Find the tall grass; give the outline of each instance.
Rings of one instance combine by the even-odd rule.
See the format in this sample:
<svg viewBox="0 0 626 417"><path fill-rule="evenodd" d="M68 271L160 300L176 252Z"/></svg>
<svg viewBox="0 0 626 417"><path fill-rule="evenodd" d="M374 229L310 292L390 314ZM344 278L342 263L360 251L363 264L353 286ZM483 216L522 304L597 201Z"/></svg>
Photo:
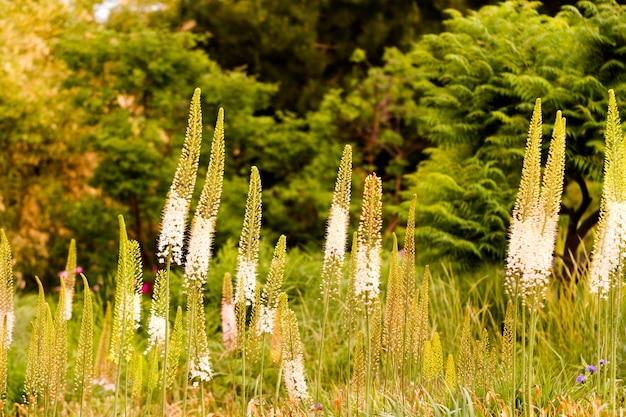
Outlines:
<svg viewBox="0 0 626 417"><path fill-rule="evenodd" d="M39 295L14 294L10 244L3 231L0 238L0 408L3 415L57 416L154 415L280 416L289 415L367 416L460 415L604 415L621 412L623 352L621 283L626 242L621 233L621 198L626 196L626 171L621 163L626 152L612 91L608 132L604 212L591 268L613 253L609 277L583 271L566 289L552 278L552 253L557 235L554 221L561 191L565 125L558 114L546 168L541 169L540 101L535 106L518 200L514 211L508 265L485 265L482 270L458 273L446 265L414 265L421 244L413 239L415 199L411 205L405 240L381 238L382 191L380 179L373 174L366 177L361 215L351 250L345 251L349 220L349 193L352 176L350 147L345 148L330 214L324 255L287 247L288 239L282 235L275 247L260 239L262 215L260 171L253 167L239 246L227 242L213 257L211 246L216 229L223 168L223 111L218 116L205 187L189 233L186 220L199 156L201 131L200 92L194 92L186 144L165 205L157 256L166 264L157 274L151 305L140 290L143 277L137 243L127 237L124 221L120 217L120 243L115 295L108 294L82 276L83 292L74 290L78 258L72 241L59 295L39 284ZM527 236L540 238L540 263ZM75 298L75 315L68 300Z"/></svg>

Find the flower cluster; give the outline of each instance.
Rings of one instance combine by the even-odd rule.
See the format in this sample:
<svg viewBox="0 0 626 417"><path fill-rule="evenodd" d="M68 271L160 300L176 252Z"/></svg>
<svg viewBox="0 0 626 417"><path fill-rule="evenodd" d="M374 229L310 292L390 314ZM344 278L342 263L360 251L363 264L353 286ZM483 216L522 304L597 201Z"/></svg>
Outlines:
<svg viewBox="0 0 626 417"><path fill-rule="evenodd" d="M304 363L302 355L298 354L292 359L283 361L283 366L284 370L283 372L284 382L291 401L295 402L299 401L308 402L310 398L305 377L304 368Z"/></svg>
<svg viewBox="0 0 626 417"><path fill-rule="evenodd" d="M381 240L382 216L382 180L373 173L366 178L364 187L362 212L359 225L357 238L358 242L356 272L354 286L354 296L366 303L370 303L377 298L380 292L379 283L380 277L382 244Z"/></svg>
<svg viewBox="0 0 626 417"><path fill-rule="evenodd" d="M531 121L522 172L522 176L510 226L510 243L507 258L505 287L510 296L521 296L525 304L531 306L541 306L546 293L553 261L553 254L557 236L560 202L562 194L565 158L565 119L561 117L561 112L557 112L548 159L543 175L541 173L541 101L537 100Z"/></svg>

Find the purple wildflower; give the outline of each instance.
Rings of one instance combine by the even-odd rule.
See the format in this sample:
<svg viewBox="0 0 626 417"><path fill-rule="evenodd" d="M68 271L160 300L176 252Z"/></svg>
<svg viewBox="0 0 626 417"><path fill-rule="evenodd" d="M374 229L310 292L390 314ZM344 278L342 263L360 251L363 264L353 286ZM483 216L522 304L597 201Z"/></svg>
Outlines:
<svg viewBox="0 0 626 417"><path fill-rule="evenodd" d="M576 382L579 383L584 384L586 380L586 378L584 374L581 374L577 377Z"/></svg>
<svg viewBox="0 0 626 417"><path fill-rule="evenodd" d="M585 369L585 371L590 373L593 374L597 372L597 367L592 365L588 365Z"/></svg>
<svg viewBox="0 0 626 417"><path fill-rule="evenodd" d="M603 366L608 364L609 362L609 361L604 359L600 359L599 362L600 366Z"/></svg>

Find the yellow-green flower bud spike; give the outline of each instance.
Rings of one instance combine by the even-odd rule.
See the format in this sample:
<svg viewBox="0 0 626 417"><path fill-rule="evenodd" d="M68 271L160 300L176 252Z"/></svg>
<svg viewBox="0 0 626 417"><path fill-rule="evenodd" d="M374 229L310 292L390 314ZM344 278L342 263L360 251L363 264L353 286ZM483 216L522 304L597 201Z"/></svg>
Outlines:
<svg viewBox="0 0 626 417"><path fill-rule="evenodd" d="M427 340L424 345L423 351L422 362L422 375L425 380L433 379L436 375L436 371L434 363L432 344L430 340Z"/></svg>
<svg viewBox="0 0 626 417"><path fill-rule="evenodd" d="M25 388L26 398L30 405L37 402L39 398L43 393L48 382L47 337L49 325L48 321L49 317L49 308L45 300L45 296L43 287L38 277L35 277L39 289L36 318L32 326L32 331L28 353L27 363L25 377Z"/></svg>
<svg viewBox="0 0 626 417"><path fill-rule="evenodd" d="M72 317L72 304L75 287L77 262L76 247L75 239L71 239L67 259L65 270L63 272L62 276L65 286L65 319L68 320Z"/></svg>
<svg viewBox="0 0 626 417"><path fill-rule="evenodd" d="M183 321L182 309L179 305L176 315L172 332L170 336L169 345L169 355L167 363L167 367L165 374L168 390L172 388L179 368L179 362L183 347L183 334L184 336Z"/></svg>
<svg viewBox="0 0 626 417"><path fill-rule="evenodd" d="M329 297L331 292L337 292L341 275L341 270L344 262L346 242L349 219L352 167L352 148L347 144L344 149L338 173L327 225L321 289L323 297Z"/></svg>
<svg viewBox="0 0 626 417"><path fill-rule="evenodd" d="M432 363L434 375L437 377L443 375L444 364L443 361L443 351L440 339L439 333L435 332L431 343L432 345Z"/></svg>
<svg viewBox="0 0 626 417"><path fill-rule="evenodd" d="M445 370L445 382L448 388L453 392L456 390L457 384L457 377L453 354L449 354L447 358Z"/></svg>
<svg viewBox="0 0 626 417"><path fill-rule="evenodd" d="M409 210L404 242L404 252L402 256L402 310L403 314L401 314L402 322L402 327L406 329L408 319L407 315L413 302L413 297L415 293L416 281L416 276L415 261L416 257L415 240L415 214L417 197L413 194Z"/></svg>
<svg viewBox="0 0 626 417"><path fill-rule="evenodd" d="M398 262L398 241L395 233L392 234L393 241L390 259L389 274L385 306L383 340L383 345L385 350L392 360L396 367L400 366L403 353L403 332L402 319L404 315L400 272Z"/></svg>
<svg viewBox="0 0 626 417"><path fill-rule="evenodd" d="M306 379L305 372L303 352L303 348L298 327L298 322L294 312L289 307L281 315L282 325L281 323L282 331L281 338L282 344L281 348L282 354L281 364L283 368L283 381L290 398L293 403L302 403L307 404L310 400Z"/></svg>
<svg viewBox="0 0 626 417"><path fill-rule="evenodd" d="M472 340L471 333L469 312L466 312L461 332L461 336L459 350L459 357L457 367L457 374L459 378L459 382L464 388L473 389L474 385L474 358L472 350Z"/></svg>
<svg viewBox="0 0 626 417"><path fill-rule="evenodd" d="M195 185L202 138L202 119L200 99L200 89L196 87L191 102L187 130L180 159L169 191L163 211L160 232L157 245L157 253L160 262L164 263L171 253L171 261L176 264L182 264L184 238L191 199Z"/></svg>
<svg viewBox="0 0 626 417"><path fill-rule="evenodd" d="M414 356L418 361L422 358L424 346L429 337L430 332L429 315L429 282L431 278L430 270L428 264L425 267L422 285L419 294L419 299L415 321L414 338L413 342Z"/></svg>
<svg viewBox="0 0 626 417"><path fill-rule="evenodd" d="M501 366L503 377L505 381L511 381L513 369L513 358L515 346L514 347L513 332L514 320L513 315L514 307L513 303L510 299L507 304L504 323L501 358Z"/></svg>
<svg viewBox="0 0 626 417"><path fill-rule="evenodd" d="M283 282L286 263L286 237L281 235L276 245L270 266L267 281L261 293L261 303L259 311L259 327L258 329L260 333L272 333L274 322L274 317L278 304L278 298Z"/></svg>
<svg viewBox="0 0 626 417"><path fill-rule="evenodd" d="M132 377L131 396L135 401L139 401L143 394L143 355L135 350L133 357L132 364Z"/></svg>
<svg viewBox="0 0 626 417"><path fill-rule="evenodd" d="M257 168L253 166L251 172L248 195L246 205L243 225L238 249L237 268L237 285L235 297L236 304L240 299L244 299L247 305L253 305L257 283L257 271L259 244L261 224L262 208L262 193L260 176Z"/></svg>
<svg viewBox="0 0 626 417"><path fill-rule="evenodd" d="M537 99L535 105L530 124L523 165L521 178L513 215L517 219L524 220L534 213L536 203L539 198L541 179L541 155L542 123L541 100Z"/></svg>
<svg viewBox="0 0 626 417"><path fill-rule="evenodd" d="M75 391L82 407L88 401L91 396L94 376L94 327L93 304L91 292L86 277L81 274L84 288L83 295L83 307L75 365L75 374L74 378L75 384L74 392Z"/></svg>
<svg viewBox="0 0 626 417"><path fill-rule="evenodd" d="M217 217L221 196L223 183L225 146L224 145L224 111L220 108L216 124L212 143L210 159L204 184L192 223L189 243L185 265L185 282L187 286L205 284L210 262Z"/></svg>
<svg viewBox="0 0 626 417"><path fill-rule="evenodd" d="M554 228L558 220L561 203L561 199L563 188L563 184L565 164L566 136L566 121L561 115L561 111L558 111L556 117L553 133L553 137L550 146L548 158L543 176L543 185L541 191L540 202L540 206L544 215L544 228Z"/></svg>
<svg viewBox="0 0 626 417"><path fill-rule="evenodd" d="M362 201L362 210L358 230L358 248L356 272L354 291L357 298L366 305L377 299L380 292L379 284L380 278L382 243L381 233L382 223L382 183L379 177L372 173L366 177Z"/></svg>
<svg viewBox="0 0 626 417"><path fill-rule="evenodd" d="M0 323L6 327L5 338L5 345L8 350L12 341L12 337L14 322L14 282L12 264L12 257L10 245L6 235L4 229L0 229Z"/></svg>

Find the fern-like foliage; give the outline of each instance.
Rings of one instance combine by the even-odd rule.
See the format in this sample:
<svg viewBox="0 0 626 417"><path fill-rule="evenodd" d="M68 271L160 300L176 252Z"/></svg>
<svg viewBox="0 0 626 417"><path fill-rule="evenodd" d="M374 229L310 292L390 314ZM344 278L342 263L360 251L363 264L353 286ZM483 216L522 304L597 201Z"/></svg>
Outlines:
<svg viewBox="0 0 626 417"><path fill-rule="evenodd" d="M406 197L417 194L416 234L428 251L422 253L426 262L438 255L466 267L485 261L498 261L504 259L509 218L520 176L527 125L536 98L541 98L544 114L555 114L559 109L568 122L566 158L566 187L574 183L585 189L587 182L601 180L603 147L601 141L607 105L606 90L613 87L618 98L626 92L626 73L620 70L626 54L626 35L622 29L626 24L626 7L610 1L588 2L566 7L554 17L539 14L537 2L511 0L464 15L452 12L444 33L424 36L406 55L394 50L387 51L385 68L370 74L395 104L400 101L398 89L413 93L412 103L405 100L403 109L413 107L413 117L392 107L390 118L401 118L402 122L415 127L414 133L403 132L404 147L428 139L435 148L425 151L429 159L419 165L417 173L409 175ZM567 204L562 213L569 216L567 248L575 253L581 240L590 229L584 222L592 210L589 201L600 196L590 195ZM553 129L551 121L542 126L544 133ZM395 86L387 90L381 78ZM545 161L547 152L542 147L541 158ZM401 217L406 210L395 209Z"/></svg>

